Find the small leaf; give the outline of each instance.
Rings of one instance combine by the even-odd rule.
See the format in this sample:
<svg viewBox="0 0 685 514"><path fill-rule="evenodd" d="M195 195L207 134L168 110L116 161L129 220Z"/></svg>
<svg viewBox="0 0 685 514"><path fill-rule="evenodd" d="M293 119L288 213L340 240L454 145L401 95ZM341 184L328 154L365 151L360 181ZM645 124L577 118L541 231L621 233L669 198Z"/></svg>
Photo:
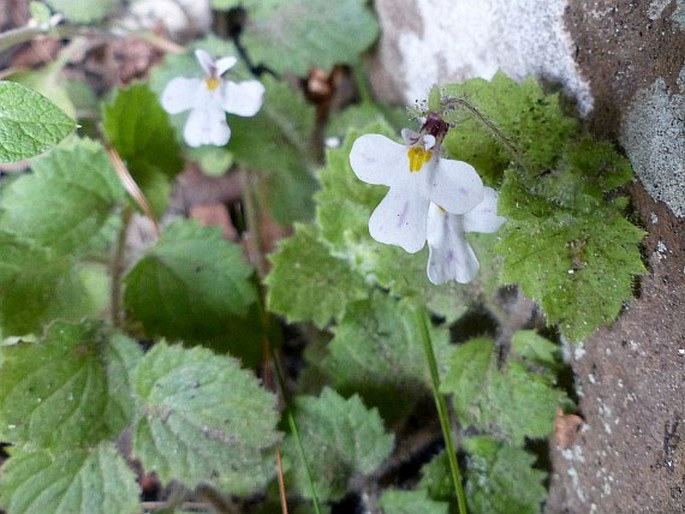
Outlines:
<svg viewBox="0 0 685 514"><path fill-rule="evenodd" d="M134 408L128 374L140 357L140 351L135 343L122 336L107 337L94 325L86 323L79 325L55 322L39 343L23 343L2 347L3 363L0 373L0 439L50 449L65 449L95 444L103 440L115 437L132 421Z"/></svg>
<svg viewBox="0 0 685 514"><path fill-rule="evenodd" d="M425 491L413 491L390 489L384 492L379 502L384 514L414 514L418 513L427 514L449 514L449 504L445 502L434 501L428 497Z"/></svg>
<svg viewBox="0 0 685 514"><path fill-rule="evenodd" d="M98 143L85 139L75 139L67 144L34 161L33 166L34 173L21 176L2 191L0 199L0 224L4 229L47 248L55 255L74 255L89 249L92 242L102 231L118 203L122 200L124 191L104 149Z"/></svg>
<svg viewBox="0 0 685 514"><path fill-rule="evenodd" d="M159 103L155 94L144 84L138 84L118 91L113 101L103 108L103 125L106 135L124 160L131 175L146 196L156 214L160 216L165 210L171 188L170 182L182 169L183 161L180 155L181 148L176 138L168 116Z"/></svg>
<svg viewBox="0 0 685 514"><path fill-rule="evenodd" d="M378 468L389 455L393 447L393 435L385 433L382 420L375 409L368 410L356 395L346 400L330 389L325 388L319 397L301 396L295 399L295 422L303 442L308 465L312 473L316 494L321 501L340 499L346 492L348 480L355 475L368 475ZM293 489L306 497L312 497L304 465L301 461L300 451L293 435L289 435L283 443L283 454L291 459L293 466L286 476Z"/></svg>
<svg viewBox="0 0 685 514"><path fill-rule="evenodd" d="M304 77L312 67L319 67L329 71L335 64L356 62L360 54L372 44L378 35L378 23L364 0L341 0L334 2L323 0L252 0L243 4L248 14L248 22L242 37L245 47L250 49L250 55L255 62L264 64L278 73L288 72ZM226 7L226 0L216 0L222 5Z"/></svg>
<svg viewBox="0 0 685 514"><path fill-rule="evenodd" d="M201 227L196 222L179 220L168 226L159 240L125 277L126 289L123 302L133 317L141 322L149 334L195 341L225 337L234 316L244 316L256 298L255 288L250 279L253 271L245 261L240 247L223 239L218 229Z"/></svg>
<svg viewBox="0 0 685 514"><path fill-rule="evenodd" d="M449 360L447 372L442 384L442 391L453 394L453 404L461 422L492 434L514 444L521 444L525 438L545 437L553 431L556 406L570 403L564 391L554 388L555 380L552 372L543 368L537 371L529 369L527 360L513 353L501 371L498 367L494 343L487 339L474 339L457 347Z"/></svg>
<svg viewBox="0 0 685 514"><path fill-rule="evenodd" d="M116 6L116 0L81 0L77 1L69 0L45 0L55 11L63 14L66 18L75 23L92 24L100 21L108 15Z"/></svg>
<svg viewBox="0 0 685 514"><path fill-rule="evenodd" d="M11 449L11 457L3 466L3 472L0 479L0 504L8 513L17 514L39 513L44 514L66 514L81 513L96 514L131 513L141 511L138 499L140 493L135 474L116 450L112 443L101 443L90 449L64 449L58 452L45 450L31 451Z"/></svg>
<svg viewBox="0 0 685 514"><path fill-rule="evenodd" d="M0 103L3 107L0 113L0 162L12 162L35 156L58 143L74 130L75 122L64 114L61 110L40 94L17 83L0 81Z"/></svg>
<svg viewBox="0 0 685 514"><path fill-rule="evenodd" d="M252 493L269 479L273 472L273 463L264 460L264 454L279 439L276 430L277 416L274 396L262 388L250 373L241 369L236 359L216 355L200 347L189 349L158 343L143 359L137 369L134 388L140 397L141 418L134 430L134 453L142 462L144 469L157 472L162 481L179 480L191 488L203 481L220 481L227 492L238 494Z"/></svg>
<svg viewBox="0 0 685 514"><path fill-rule="evenodd" d="M542 503L546 497L546 491L541 482L547 477L545 473L532 467L535 459L532 455L519 448L500 443L493 439L485 436L464 438L462 445L463 449L468 452L465 490L469 512L476 514L486 514L500 512L514 512L522 514L536 514L540 512Z"/></svg>
<svg viewBox="0 0 685 514"><path fill-rule="evenodd" d="M347 263L330 255L326 246L317 240L315 227L297 224L294 236L280 242L278 250L269 257L273 266L265 282L269 287L267 298L269 309L277 313L285 314L290 322L310 320L318 326L323 327L333 319L339 317L343 314L348 303L364 298L368 295L368 288L361 278L350 270Z"/></svg>

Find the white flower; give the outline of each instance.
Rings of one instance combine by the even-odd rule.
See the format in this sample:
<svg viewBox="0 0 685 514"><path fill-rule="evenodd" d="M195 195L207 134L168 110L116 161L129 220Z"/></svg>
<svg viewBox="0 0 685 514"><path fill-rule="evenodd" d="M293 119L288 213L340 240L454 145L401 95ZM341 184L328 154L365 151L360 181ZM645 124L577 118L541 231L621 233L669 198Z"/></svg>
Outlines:
<svg viewBox="0 0 685 514"><path fill-rule="evenodd" d="M397 144L385 136L374 134L363 135L354 142L349 158L351 166L358 178L370 184L380 184L389 186L390 190L373 212L369 221L369 233L378 242L400 246L410 254L418 251L425 245L428 210L431 201L451 214L464 214L480 203L483 196L483 184L475 169L467 163L441 158L439 154L439 146L447 130L447 124L441 119L433 115L428 118L419 134L406 130L401 131L406 145Z"/></svg>
<svg viewBox="0 0 685 514"><path fill-rule="evenodd" d="M190 110L190 114L184 128L184 139L189 146L196 147L209 144L219 146L227 144L230 138L231 132L226 120L226 112L244 116L253 116L261 109L264 86L258 81L254 80L237 83L222 79L222 75L236 64L237 59L232 56L221 58L215 61L205 50L197 49L194 54L206 75L205 79L178 77L173 79L166 85L161 98L162 107L171 114L176 114Z"/></svg>
<svg viewBox="0 0 685 514"><path fill-rule="evenodd" d="M465 232L491 233L497 231L506 219L497 215L498 193L490 187L485 187L482 201L473 209L462 215L449 214L432 202L428 214L427 239L429 250L429 257L427 269L428 278L433 283L437 285L453 280L462 283L467 283L474 279L479 269L479 263L473 250L465 238Z"/></svg>

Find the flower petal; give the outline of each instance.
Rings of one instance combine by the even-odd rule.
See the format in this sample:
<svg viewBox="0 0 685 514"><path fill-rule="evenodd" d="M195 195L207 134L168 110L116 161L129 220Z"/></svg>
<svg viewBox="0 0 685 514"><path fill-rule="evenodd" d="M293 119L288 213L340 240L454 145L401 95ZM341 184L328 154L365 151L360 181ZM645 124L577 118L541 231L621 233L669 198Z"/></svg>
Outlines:
<svg viewBox="0 0 685 514"><path fill-rule="evenodd" d="M369 222L369 230L371 237L382 243L399 246L409 253L414 253L418 251L424 246L426 238L426 220L428 209L428 200L424 198L415 190L409 190L399 187L395 187L390 189L384 198L371 215Z"/></svg>
<svg viewBox="0 0 685 514"><path fill-rule="evenodd" d="M259 81L254 80L237 83L226 81L223 88L222 106L225 111L231 113L241 116L253 116L258 112L262 104L262 99L265 89Z"/></svg>
<svg viewBox="0 0 685 514"><path fill-rule="evenodd" d="M465 238L463 226L463 216L450 214L442 210L436 205L431 203L428 214L427 231L427 240L429 248L429 257L427 267L427 274L430 281L437 285L453 280L462 283L467 283L474 279L479 269L479 263L473 250Z"/></svg>
<svg viewBox="0 0 685 514"><path fill-rule="evenodd" d="M234 56L227 56L217 60L214 64L216 71L218 77L220 77L230 69L237 63L237 58Z"/></svg>
<svg viewBox="0 0 685 514"><path fill-rule="evenodd" d="M430 199L447 211L453 214L463 214L471 210L483 200L483 184L481 178L472 166L464 162L440 158L431 178L431 185Z"/></svg>
<svg viewBox="0 0 685 514"><path fill-rule="evenodd" d="M178 77L171 80L166 86L162 94L160 101L162 106L165 111L171 114L177 114L189 110L194 106L198 93L198 89L203 88L203 83L202 79Z"/></svg>
<svg viewBox="0 0 685 514"><path fill-rule="evenodd" d="M382 135L376 134L366 134L356 139L352 147L349 158L350 164L357 177L363 181L370 184L394 185L404 183L410 174L408 165L407 146L397 143Z"/></svg>
<svg viewBox="0 0 685 514"><path fill-rule="evenodd" d="M464 231L469 232L492 233L498 230L501 225L505 222L507 218L497 215L498 194L493 188L485 187L483 193L483 200L475 207L464 215Z"/></svg>
<svg viewBox="0 0 685 514"><path fill-rule="evenodd" d="M215 62L208 52L202 49L196 49L195 54L196 58L203 70L207 76L212 76L212 68L216 68Z"/></svg>
<svg viewBox="0 0 685 514"><path fill-rule="evenodd" d="M231 133L230 129L227 124L225 113L221 107L219 94L204 91L197 100L196 105L191 112L184 128L184 138L187 144L192 147L197 147L203 145L209 145L222 146L228 143Z"/></svg>

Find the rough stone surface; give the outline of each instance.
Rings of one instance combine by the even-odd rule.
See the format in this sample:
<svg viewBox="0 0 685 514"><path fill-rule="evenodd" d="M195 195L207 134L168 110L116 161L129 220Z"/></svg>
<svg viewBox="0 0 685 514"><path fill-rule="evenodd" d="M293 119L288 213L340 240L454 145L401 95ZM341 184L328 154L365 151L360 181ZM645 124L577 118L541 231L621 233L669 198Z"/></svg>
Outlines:
<svg viewBox="0 0 685 514"><path fill-rule="evenodd" d="M637 222L648 232L643 249L649 274L636 281L637 297L628 304L619 319L570 352L580 398L580 411L586 422L575 443L566 449L552 448L553 476L546 512L571 514L600 513L685 513L685 218L685 0L628 1L580 0L530 0L469 2L465 0L377 0L375 4L383 27L371 83L382 98L410 104L424 96L432 83L464 80L473 77L489 78L498 67L516 79L531 74L558 84L577 104L590 130L599 137L611 139L622 145L639 178L630 188Z"/></svg>

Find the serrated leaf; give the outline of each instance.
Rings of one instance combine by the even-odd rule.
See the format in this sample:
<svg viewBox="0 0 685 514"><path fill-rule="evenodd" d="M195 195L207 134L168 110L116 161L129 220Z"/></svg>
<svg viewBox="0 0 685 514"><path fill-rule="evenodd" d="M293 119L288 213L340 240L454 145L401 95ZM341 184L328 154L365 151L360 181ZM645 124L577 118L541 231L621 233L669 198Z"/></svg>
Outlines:
<svg viewBox="0 0 685 514"><path fill-rule="evenodd" d="M109 337L92 324L86 323L79 325L55 322L39 343L24 343L2 347L3 363L0 373L0 439L50 449L63 449L93 445L105 439L116 437L122 429L132 422L134 408L128 374L140 357L140 351L135 343L122 336Z"/></svg>
<svg viewBox="0 0 685 514"><path fill-rule="evenodd" d="M32 451L12 449L10 458L3 466L3 472L0 479L0 504L8 513L15 514L39 513L44 514L67 514L82 513L95 514L132 513L141 511L138 499L140 493L135 474L111 443L102 443L90 449L63 449L57 452L48 450Z"/></svg>
<svg viewBox="0 0 685 514"><path fill-rule="evenodd" d="M268 285L267 302L270 310L287 316L289 322L305 321L310 320L319 327L324 327L333 319L338 318L343 314L348 303L365 298L369 293L368 288L362 279L351 271L347 263L330 255L326 246L319 241L314 227L306 225L296 225L294 236L280 242L278 250L269 257L273 267L264 282Z"/></svg>
<svg viewBox="0 0 685 514"><path fill-rule="evenodd" d="M443 100L451 98L465 99L484 118L498 129L507 142L518 150L519 156L530 172L534 174L554 167L568 141L569 136L577 127L577 123L561 111L558 95L545 95L537 81L531 77L518 83L499 71L491 80L473 79L461 84L450 84L441 88ZM471 163L488 182L499 182L502 172L515 157L487 125L469 111L455 103L455 109L445 115L449 122L458 122L449 132L444 145L451 157Z"/></svg>
<svg viewBox="0 0 685 514"><path fill-rule="evenodd" d="M51 102L40 94L17 83L0 81L0 103L3 107L0 113L0 162L12 162L32 157L57 144L75 129L75 122Z"/></svg>
<svg viewBox="0 0 685 514"><path fill-rule="evenodd" d="M183 166L183 161L180 155L181 148L176 138L168 116L159 103L155 94L144 84L137 84L118 91L113 101L103 108L103 127L108 138L124 160L131 175L143 192L157 215L161 216L166 207L171 188L170 180L180 172Z"/></svg>
<svg viewBox="0 0 685 514"><path fill-rule="evenodd" d="M75 255L88 249L93 241L102 231L116 206L123 198L123 191L106 153L100 145L87 139L74 139L69 143L34 161L33 166L34 173L21 176L2 191L0 199L0 225L5 231L13 232L46 248L54 255Z"/></svg>
<svg viewBox="0 0 685 514"><path fill-rule="evenodd" d="M519 448L500 443L493 439L485 436L464 438L462 448L470 454L467 459L465 492L469 512L476 514L486 514L500 512L514 512L522 514L536 514L540 512L542 503L547 495L542 483L547 474L532 467L535 460L533 456Z"/></svg>
<svg viewBox="0 0 685 514"><path fill-rule="evenodd" d="M263 0L265 1L243 3L248 15L248 22L241 38L254 62L264 64L278 73L288 72L305 77L311 67L318 67L329 70L337 63L355 63L360 54L372 44L378 35L378 23L364 0L341 0L334 2L323 0Z"/></svg>
<svg viewBox="0 0 685 514"><path fill-rule="evenodd" d="M93 24L100 21L104 18L116 7L116 0L46 0L47 3L56 11L62 14L68 19L74 23Z"/></svg>
<svg viewBox="0 0 685 514"><path fill-rule="evenodd" d="M556 389L554 374L544 369L532 371L522 357L512 354L502 369L498 369L496 349L493 342L487 339L474 339L457 347L450 358L447 371L441 387L443 392L452 394L454 407L462 424L473 426L514 444L521 444L525 438L544 437L552 432L556 407L569 401L563 390Z"/></svg>
<svg viewBox="0 0 685 514"><path fill-rule="evenodd" d="M430 385L423 348L415 331L413 314L408 306L381 292L375 292L371 298L350 304L341 320L333 330L335 335L327 348L329 352L320 364L322 370L342 395L357 393L362 397L366 405L378 408L383 418L390 423L408 414L420 398L428 394ZM447 332L436 329L432 335L435 352L439 361L446 359L451 349Z"/></svg>
<svg viewBox="0 0 685 514"><path fill-rule="evenodd" d="M325 387L319 397L301 396L295 399L295 420L314 482L314 487L318 498L323 501L340 499L346 492L348 480L355 475L368 475L378 468L392 451L394 439L393 435L385 433L382 421L376 409L367 409L357 395L346 400L331 389ZM305 497L312 497L304 465L301 461L300 452L295 438L291 433L284 442L283 451L293 464L291 469L285 476L293 489Z"/></svg>
<svg viewBox="0 0 685 514"><path fill-rule="evenodd" d="M531 362L534 362L552 369L556 368L561 363L561 351L560 346L541 336L535 330L519 330L513 334L511 342L513 352L519 356Z"/></svg>
<svg viewBox="0 0 685 514"><path fill-rule="evenodd" d="M381 497L379 504L382 509L383 514L414 514L418 513L427 514L448 514L449 510L449 504L444 502L435 501L429 498L425 491L411 491L391 489L385 491Z"/></svg>
<svg viewBox="0 0 685 514"><path fill-rule="evenodd" d="M511 219L503 228L499 248L504 258L501 279L504 283L519 283L524 293L541 304L550 323L558 323L562 333L572 341L578 341L588 336L600 325L610 323L618 314L625 300L632 296L633 275L645 273L638 246L645 233L619 215L605 209L598 209L596 213L578 216L562 212L547 218L521 221Z"/></svg>
<svg viewBox="0 0 685 514"><path fill-rule="evenodd" d="M166 227L160 239L124 278L125 286L124 303L133 318L141 322L149 334L196 341L226 337L234 317L246 315L249 307L256 299L255 287L250 280L253 270L245 261L240 246L223 239L219 230L215 228L200 227L195 221L178 220Z"/></svg>
<svg viewBox="0 0 685 514"><path fill-rule="evenodd" d="M141 418L134 429L134 454L140 459L145 470L157 472L162 481L179 480L191 488L203 481L220 482L227 492L238 494L252 493L269 479L273 472L273 464L264 461L264 454L279 439L276 431L277 417L274 396L262 388L253 376L241 368L235 359L216 355L201 347L189 349L159 343L147 353L137 368L134 388L140 399Z"/></svg>

